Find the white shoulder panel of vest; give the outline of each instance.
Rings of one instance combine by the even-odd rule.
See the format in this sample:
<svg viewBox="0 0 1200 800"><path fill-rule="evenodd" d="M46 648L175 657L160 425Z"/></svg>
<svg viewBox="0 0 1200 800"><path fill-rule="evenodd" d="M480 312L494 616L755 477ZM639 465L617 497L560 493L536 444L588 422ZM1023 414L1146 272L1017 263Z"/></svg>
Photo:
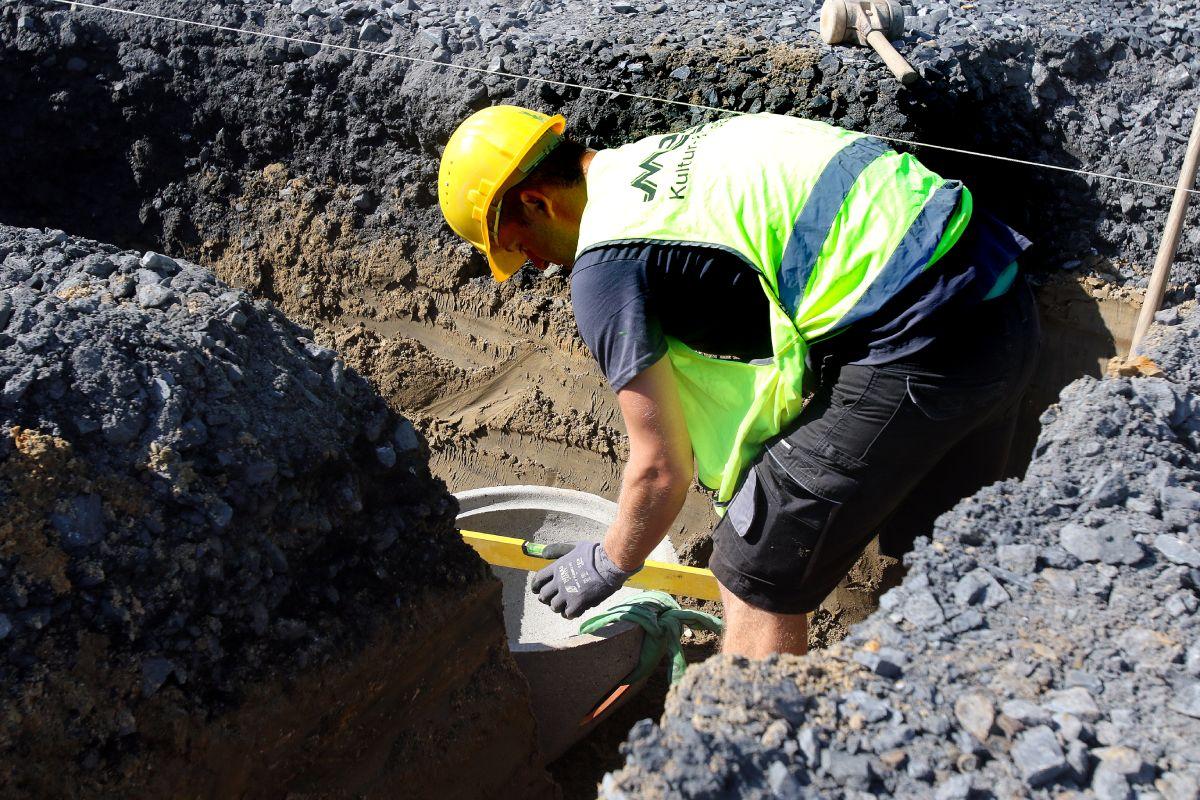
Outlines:
<svg viewBox="0 0 1200 800"><path fill-rule="evenodd" d="M863 136L815 121L769 114L725 118L674 133L649 137L596 155L587 173L588 199L581 224L578 253L605 243L640 240L686 242L719 246L736 252L761 272L773 270L783 255L791 225L828 164L847 144Z"/></svg>

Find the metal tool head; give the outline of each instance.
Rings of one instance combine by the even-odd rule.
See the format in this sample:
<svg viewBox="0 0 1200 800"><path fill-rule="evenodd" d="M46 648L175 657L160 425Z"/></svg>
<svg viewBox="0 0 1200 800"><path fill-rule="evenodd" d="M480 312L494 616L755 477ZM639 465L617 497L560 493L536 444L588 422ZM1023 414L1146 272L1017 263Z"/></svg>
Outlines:
<svg viewBox="0 0 1200 800"><path fill-rule="evenodd" d="M904 15L902 7L894 0L825 0L821 13L820 28L822 39L829 44L849 43L865 46L867 34L873 30L880 30L888 40L901 38L904 28Z"/></svg>

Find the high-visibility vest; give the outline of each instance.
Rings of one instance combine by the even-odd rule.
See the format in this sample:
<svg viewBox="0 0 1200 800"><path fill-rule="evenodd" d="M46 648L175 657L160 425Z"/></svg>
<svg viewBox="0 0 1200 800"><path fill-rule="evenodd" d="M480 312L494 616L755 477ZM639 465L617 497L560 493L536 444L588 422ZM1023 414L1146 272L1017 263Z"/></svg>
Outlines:
<svg viewBox="0 0 1200 800"><path fill-rule="evenodd" d="M701 483L715 491L718 509L728 502L764 444L796 418L802 408L802 382L809 343L831 335L874 312L924 270L938 261L960 236L971 216L971 194L961 183L942 179L908 154L897 153L876 138L803 119L763 114L733 117L596 153L587 172L588 197L581 221L577 256L597 247L630 242L656 242L711 247L736 255L755 270L770 305L771 363L753 364L704 356L669 336L668 346Z"/></svg>

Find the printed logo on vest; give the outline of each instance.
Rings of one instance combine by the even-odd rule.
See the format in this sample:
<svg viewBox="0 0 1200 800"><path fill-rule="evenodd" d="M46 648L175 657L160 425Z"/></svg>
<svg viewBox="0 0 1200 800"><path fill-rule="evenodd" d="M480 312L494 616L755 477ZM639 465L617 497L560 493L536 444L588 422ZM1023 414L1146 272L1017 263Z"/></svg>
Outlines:
<svg viewBox="0 0 1200 800"><path fill-rule="evenodd" d="M676 167L674 180L669 190L669 196L673 199L682 200L685 196L691 169L697 147L704 136L708 133L724 124L727 120L719 120L715 122L699 125L680 132L663 136L659 141L656 150L646 159L638 165L643 171L631 182L631 186L643 192L643 202L649 202L657 196L658 186L653 179L662 169L662 165L659 161L660 157L687 144L687 148Z"/></svg>
<svg viewBox="0 0 1200 800"><path fill-rule="evenodd" d="M657 186L653 179L662 168L658 160L663 155L683 145L690 138L692 129L678 133L666 135L659 141L657 149L645 160L638 165L644 171L632 181L631 186L641 190L644 194L644 201L649 202L655 198L657 191Z"/></svg>

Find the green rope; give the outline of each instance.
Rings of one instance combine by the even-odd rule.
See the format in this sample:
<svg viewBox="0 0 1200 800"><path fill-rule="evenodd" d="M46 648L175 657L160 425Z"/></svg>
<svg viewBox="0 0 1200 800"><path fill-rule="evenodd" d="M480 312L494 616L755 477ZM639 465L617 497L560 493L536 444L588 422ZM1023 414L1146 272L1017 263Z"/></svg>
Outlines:
<svg viewBox="0 0 1200 800"><path fill-rule="evenodd" d="M641 680L651 674L666 652L671 654L670 684L676 684L682 677L687 665L682 651L681 640L684 626L703 629L719 634L723 633L723 621L718 617L702 612L684 609L668 594L658 591L647 591L584 621L580 627L580 634L589 634L618 621L632 622L643 628L645 635L637 667L623 680L631 684Z"/></svg>

